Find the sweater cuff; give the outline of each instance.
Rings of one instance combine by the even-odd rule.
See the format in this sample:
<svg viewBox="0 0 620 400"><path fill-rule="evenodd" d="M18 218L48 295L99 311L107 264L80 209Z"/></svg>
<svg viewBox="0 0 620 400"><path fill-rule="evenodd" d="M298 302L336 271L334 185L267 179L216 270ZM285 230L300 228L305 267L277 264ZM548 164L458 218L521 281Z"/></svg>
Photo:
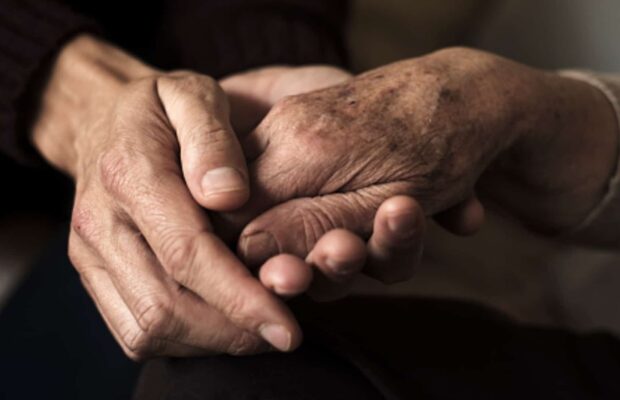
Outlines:
<svg viewBox="0 0 620 400"><path fill-rule="evenodd" d="M28 118L36 108L36 102L33 102L37 86L45 77L49 63L63 44L79 32L96 30L95 25L92 21L73 12L67 6L55 1L25 0L4 0L0 6L0 151L23 162L35 161L39 159L28 138Z"/></svg>
<svg viewBox="0 0 620 400"><path fill-rule="evenodd" d="M620 149L619 147L615 171L609 182L606 193L599 203L586 217L582 222L565 234L565 238L604 247L617 248L620 244L620 236L618 229L620 225ZM595 73L587 71L577 71L571 70L559 72L563 76L582 81L599 89L606 97L614 109L618 126L618 132L620 132L620 76Z"/></svg>

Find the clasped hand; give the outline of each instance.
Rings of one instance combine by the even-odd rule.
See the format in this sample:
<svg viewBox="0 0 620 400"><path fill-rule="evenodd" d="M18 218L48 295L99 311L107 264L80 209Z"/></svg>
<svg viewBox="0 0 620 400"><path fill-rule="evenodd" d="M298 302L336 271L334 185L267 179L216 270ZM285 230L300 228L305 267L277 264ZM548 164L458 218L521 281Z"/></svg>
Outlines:
<svg viewBox="0 0 620 400"><path fill-rule="evenodd" d="M124 351L134 359L157 355L250 354L275 348L287 352L299 346L303 333L283 299L306 292L318 299L333 299L348 293L356 274L363 273L388 283L408 279L420 258L426 214L454 233L472 233L481 226L484 212L474 193L474 186L500 153L528 146L529 125L541 124L534 106L524 100L531 94L508 96L522 89L522 82L555 81L518 64L470 50L450 50L384 67L356 77L331 67L269 68L228 77L220 82L193 72L164 73L128 60L128 56L108 48L92 50L101 45L88 38L80 38L59 58L44 94L33 140L45 159L75 178L76 192L68 254L106 322ZM110 64L76 81L76 65L86 68L99 63ZM128 73L103 78L96 73L117 68ZM236 255L228 245L237 242Z"/></svg>

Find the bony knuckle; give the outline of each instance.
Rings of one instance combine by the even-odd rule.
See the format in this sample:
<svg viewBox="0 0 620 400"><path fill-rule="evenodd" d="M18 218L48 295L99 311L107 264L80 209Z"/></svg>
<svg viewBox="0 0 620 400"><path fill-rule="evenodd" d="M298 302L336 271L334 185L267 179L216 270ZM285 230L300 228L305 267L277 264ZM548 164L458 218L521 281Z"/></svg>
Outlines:
<svg viewBox="0 0 620 400"><path fill-rule="evenodd" d="M109 151L104 153L98 158L97 167L99 178L104 188L111 193L116 194L124 193L125 188L129 187L128 183L129 177L130 165L131 161L129 156L120 151Z"/></svg>
<svg viewBox="0 0 620 400"><path fill-rule="evenodd" d="M319 207L307 207L303 208L300 208L295 211L295 220L300 221L297 226L301 226L303 230L303 235L306 245L306 250L309 251L313 248L315 243L326 233L339 226L332 218L328 212L326 212Z"/></svg>
<svg viewBox="0 0 620 400"><path fill-rule="evenodd" d="M169 329L172 314L169 303L165 298L161 298L150 296L139 302L136 308L137 315L136 319L140 327L146 336L153 338L166 338L170 332Z"/></svg>
<svg viewBox="0 0 620 400"><path fill-rule="evenodd" d="M135 362L140 362L144 361L145 357L132 351L125 347L123 347L124 354L131 360Z"/></svg>
<svg viewBox="0 0 620 400"><path fill-rule="evenodd" d="M82 201L77 201L72 213L71 224L71 231L87 243L94 243L100 235L100 230L96 221L97 220L93 214L92 208L86 203ZM74 257L75 255L76 245L73 240L68 250L73 250Z"/></svg>
<svg viewBox="0 0 620 400"><path fill-rule="evenodd" d="M196 259L198 250L195 239L186 236L181 234L168 233L162 242L162 261L164 266L170 275L178 282L185 282L189 276L189 272Z"/></svg>
<svg viewBox="0 0 620 400"><path fill-rule="evenodd" d="M120 336L123 343L125 352L127 356L136 361L141 361L155 354L153 343L154 341L152 337L141 329L129 329Z"/></svg>
<svg viewBox="0 0 620 400"><path fill-rule="evenodd" d="M292 112L294 110L301 105L300 98L302 97L298 96L287 96L277 101L272 108L272 113L275 114L280 115Z"/></svg>
<svg viewBox="0 0 620 400"><path fill-rule="evenodd" d="M157 85L161 88L163 88L165 93L172 93L176 95L182 95L207 94L210 96L225 96L223 91L214 79L206 75L199 74L189 71L182 71L160 76L157 80Z"/></svg>
<svg viewBox="0 0 620 400"><path fill-rule="evenodd" d="M198 87L203 86L216 87L217 85L215 81L210 77L206 75L203 75L190 72L186 72L181 75L179 80L177 82L181 88L184 88L188 90L192 90Z"/></svg>

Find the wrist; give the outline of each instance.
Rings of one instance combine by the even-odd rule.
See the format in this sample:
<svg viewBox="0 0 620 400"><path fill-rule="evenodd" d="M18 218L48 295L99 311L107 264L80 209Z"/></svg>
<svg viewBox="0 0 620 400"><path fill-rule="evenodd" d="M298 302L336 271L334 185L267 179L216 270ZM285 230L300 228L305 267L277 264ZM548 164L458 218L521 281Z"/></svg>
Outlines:
<svg viewBox="0 0 620 400"><path fill-rule="evenodd" d="M494 168L501 178L510 181L509 185L499 185L505 192L497 196L505 202L525 222L538 230L556 232L572 228L581 222L602 199L617 165L618 149L618 124L616 114L611 104L601 90L588 83L556 74L536 72L537 76L532 82L533 92L525 90L526 96L522 100L528 117L520 128L513 146L500 157Z"/></svg>
<svg viewBox="0 0 620 400"><path fill-rule="evenodd" d="M78 156L78 145L77 141L79 134L86 131L88 126L100 118L114 102L115 96L125 85L134 80L153 75L156 71L118 49L94 37L83 35L72 40L62 48L53 64L39 99L39 107L33 121L31 140L34 146L51 165L73 176Z"/></svg>

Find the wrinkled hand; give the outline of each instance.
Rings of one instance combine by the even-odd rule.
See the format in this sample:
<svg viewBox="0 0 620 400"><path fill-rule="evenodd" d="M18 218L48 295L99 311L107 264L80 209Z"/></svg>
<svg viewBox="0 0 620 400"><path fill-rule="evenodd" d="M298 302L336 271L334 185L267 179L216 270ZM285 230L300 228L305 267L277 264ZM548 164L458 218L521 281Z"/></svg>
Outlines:
<svg viewBox="0 0 620 400"><path fill-rule="evenodd" d="M213 231L203 207L214 210L227 210L242 205L248 197L247 172L239 143L229 123L228 104L224 92L211 78L191 72L161 73L140 64L114 49L88 38L80 38L70 44L57 61L42 100L42 111L34 128L34 142L48 160L75 178L76 192L69 243L69 255L83 282L117 340L129 356L136 359L156 355L188 355L218 353L249 354L270 348L262 339L281 350L294 349L301 341L300 328L284 304L261 285ZM119 78L120 72L111 77L105 73L116 68L125 74L127 65L135 76Z"/></svg>
<svg viewBox="0 0 620 400"><path fill-rule="evenodd" d="M388 272L386 279L398 280L405 278L401 274L418 261L421 254L423 233L425 228L424 214L414 199L400 196L386 200L377 211L374 224L374 234L367 244L355 233L342 229L335 229L328 232L313 246L310 254L304 254L305 259L290 255L281 255L270 259L261 267L259 275L263 283L281 296L294 296L306 291L311 284L308 293L316 298L325 300L340 297L346 294L356 275L366 264L368 253L370 262ZM341 83L351 78L351 75L337 68L321 66L298 67L271 67L232 76L220 82L231 100L232 122L243 138L248 139L247 135L267 113L271 107L284 97L319 89ZM223 226L231 226L228 220Z"/></svg>
<svg viewBox="0 0 620 400"><path fill-rule="evenodd" d="M249 218L257 212L266 211L244 229L237 250L250 265L259 265L276 253L290 253L304 258L326 232L339 227L364 236L381 231L373 217L385 199L406 194L418 200L426 215L438 215L440 221L458 231L475 230L481 223L484 211L474 195L475 186L481 176L500 155L506 160L537 160L538 176L531 167L519 170L520 176L550 177L566 164L543 165L549 157L533 157L532 147L549 141L555 134L563 150L569 141L580 142L559 125L583 128L583 124L569 122L573 114L582 119L589 116L574 99L583 98L599 106L606 100L592 88L485 53L466 49L449 49L421 58L400 62L366 73L333 87L283 99L277 103L256 129L243 140L253 186L252 199L244 212L229 215L228 220ZM379 254L369 247L366 273L384 280L392 281L409 277L409 271L386 270ZM533 215L525 202L515 213L528 212L543 225L560 224L547 215ZM590 184L590 180L579 175L579 183L565 189L567 202L574 188ZM602 172L602 178L591 184L600 186L607 176ZM523 192L513 180L512 193ZM536 201L549 201L542 192ZM557 185L550 188L557 201ZM554 148L549 154L564 154ZM596 200L597 191L593 188L591 197Z"/></svg>

